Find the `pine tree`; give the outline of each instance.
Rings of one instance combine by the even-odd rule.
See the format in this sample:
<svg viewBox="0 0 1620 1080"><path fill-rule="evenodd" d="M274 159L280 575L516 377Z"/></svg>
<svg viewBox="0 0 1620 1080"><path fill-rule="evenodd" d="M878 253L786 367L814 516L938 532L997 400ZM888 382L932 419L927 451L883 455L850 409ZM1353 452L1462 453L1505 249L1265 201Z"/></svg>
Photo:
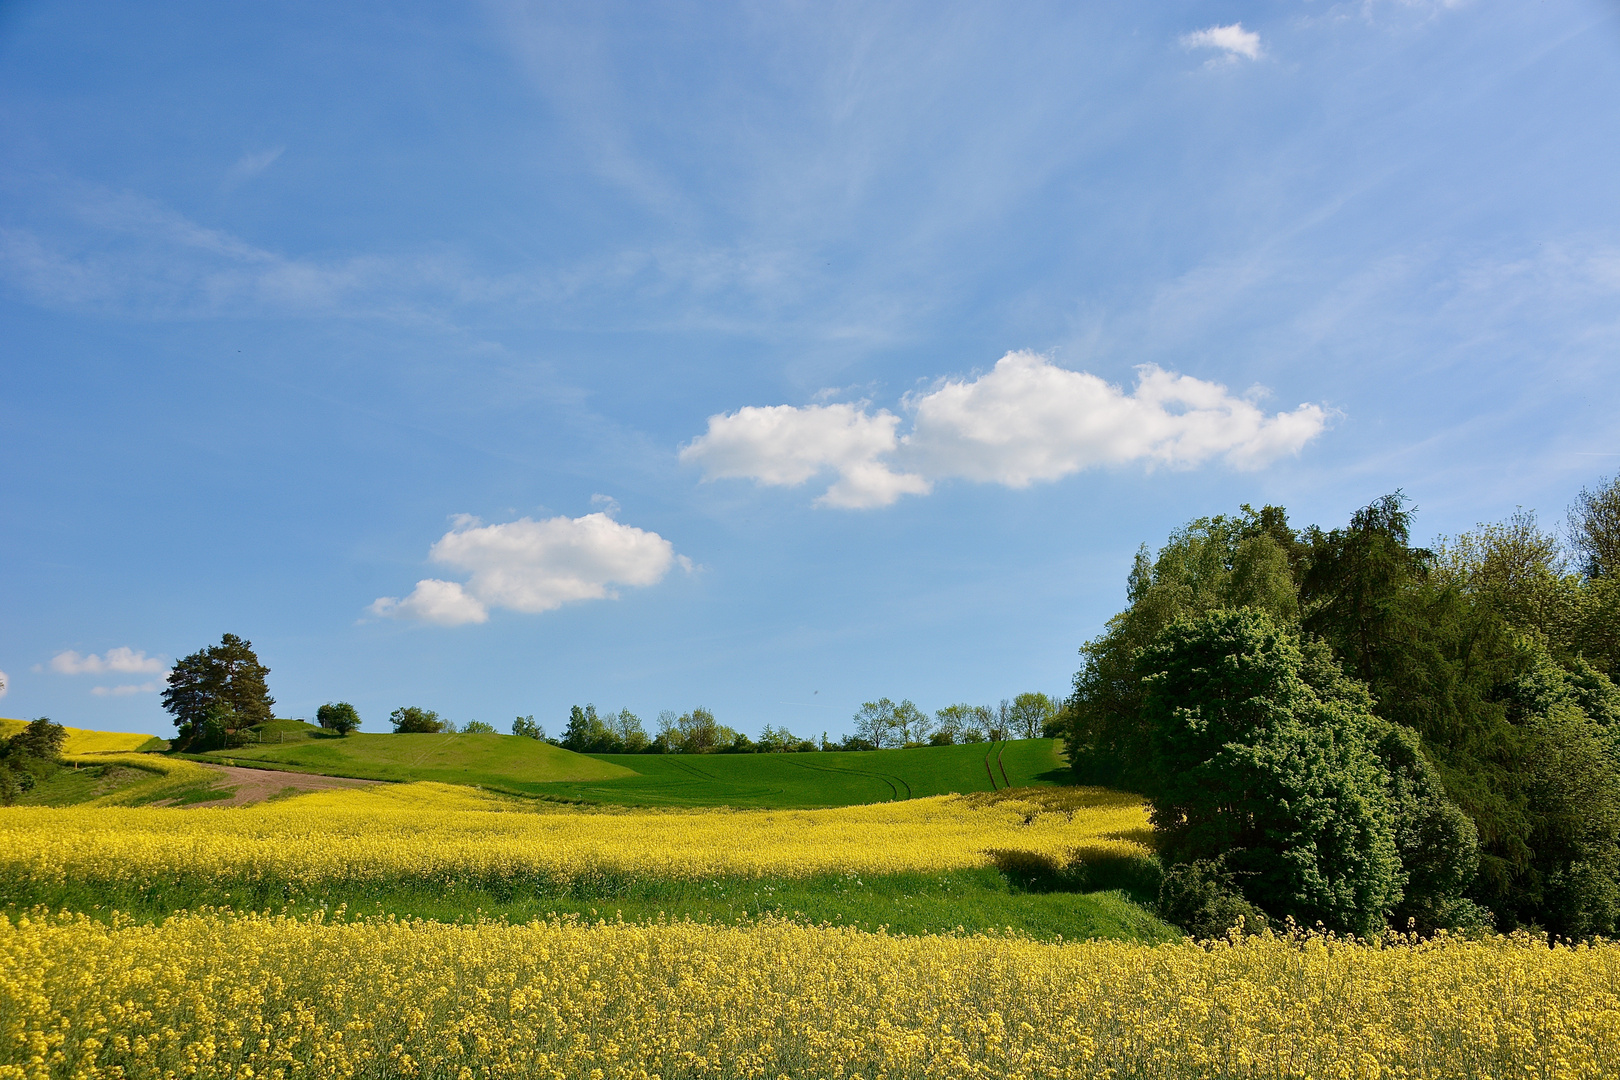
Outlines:
<svg viewBox="0 0 1620 1080"><path fill-rule="evenodd" d="M180 739L187 740L201 732L211 714L231 717L229 733L272 720L274 700L268 693L266 682L269 669L258 660L250 642L226 632L218 645L209 646L175 662L162 697L163 707L173 715Z"/></svg>

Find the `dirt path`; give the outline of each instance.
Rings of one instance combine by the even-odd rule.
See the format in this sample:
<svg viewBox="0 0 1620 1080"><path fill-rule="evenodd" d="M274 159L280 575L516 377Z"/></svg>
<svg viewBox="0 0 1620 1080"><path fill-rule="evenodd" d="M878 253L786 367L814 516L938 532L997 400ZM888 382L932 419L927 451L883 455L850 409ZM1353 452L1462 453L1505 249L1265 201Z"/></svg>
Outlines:
<svg viewBox="0 0 1620 1080"><path fill-rule="evenodd" d="M235 789L229 798L187 805L212 807L246 805L261 802L290 790L300 792L371 786L384 781L344 778L313 774L255 769L209 764L203 766L226 777L226 783Z"/></svg>

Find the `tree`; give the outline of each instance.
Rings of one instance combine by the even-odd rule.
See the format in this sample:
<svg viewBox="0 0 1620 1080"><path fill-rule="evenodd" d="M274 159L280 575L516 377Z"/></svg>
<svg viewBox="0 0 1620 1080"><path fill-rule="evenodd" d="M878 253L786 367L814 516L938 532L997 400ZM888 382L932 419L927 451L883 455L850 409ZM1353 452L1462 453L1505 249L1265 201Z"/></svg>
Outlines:
<svg viewBox="0 0 1620 1080"><path fill-rule="evenodd" d="M1571 542L1580 556L1582 573L1593 579L1614 577L1620 569L1620 474L1613 478L1603 478L1591 489L1583 488L1569 512L1567 526Z"/></svg>
<svg viewBox="0 0 1620 1080"><path fill-rule="evenodd" d="M1366 935L1380 929L1401 897L1402 871L1383 774L1367 738L1381 725L1352 701L1323 699L1303 679L1305 660L1295 636L1258 609L1219 610L1171 624L1138 658L1145 688L1144 715L1154 746L1151 820L1164 837L1160 851L1171 865L1219 860L1249 901L1273 916L1291 916L1308 926L1320 921L1332 930Z"/></svg>
<svg viewBox="0 0 1620 1080"><path fill-rule="evenodd" d="M267 691L266 678L270 670L260 663L249 642L227 632L218 645L210 646L177 661L171 671L161 699L163 706L174 718L180 741L185 742L197 736L212 710L215 724L230 723L223 733L230 736L240 729L272 721L274 700Z"/></svg>
<svg viewBox="0 0 1620 1080"><path fill-rule="evenodd" d="M461 728L461 733L466 734L497 734L496 729L492 725L482 721L474 720L470 720Z"/></svg>
<svg viewBox="0 0 1620 1080"><path fill-rule="evenodd" d="M512 735L529 738L541 741L545 741L545 733L543 728L536 723L532 714L525 716L520 716L515 718L512 725Z"/></svg>
<svg viewBox="0 0 1620 1080"><path fill-rule="evenodd" d="M1226 608L1248 607L1267 612L1278 625L1293 625L1299 616L1296 582L1307 561L1307 547L1294 536L1282 507L1267 506L1257 511L1245 504L1238 515L1200 518L1173 532L1154 558L1143 544L1127 577L1127 608L1109 621L1105 634L1081 646L1082 667L1074 676L1073 693L1067 704L1068 727L1064 733L1066 754L1080 781L1137 789L1147 781L1142 771L1150 760L1149 735L1142 721L1142 684L1136 665L1137 654L1174 620Z"/></svg>
<svg viewBox="0 0 1620 1080"><path fill-rule="evenodd" d="M619 744L620 752L631 753L643 753L649 748L650 740L640 718L627 708L623 708L612 720L612 727Z"/></svg>
<svg viewBox="0 0 1620 1080"><path fill-rule="evenodd" d="M446 731L447 723L434 711L412 706L398 708L391 713L389 718L395 734L420 733L440 733Z"/></svg>
<svg viewBox="0 0 1620 1080"><path fill-rule="evenodd" d="M913 746L922 744L927 741L932 728L929 716L908 699L904 699L895 708L891 722L901 744L905 746Z"/></svg>
<svg viewBox="0 0 1620 1080"><path fill-rule="evenodd" d="M886 697L874 702L865 702L854 715L855 736L876 749L897 745L895 718L896 703Z"/></svg>
<svg viewBox="0 0 1620 1080"><path fill-rule="evenodd" d="M53 762L59 758L67 737L66 729L46 717L39 717L29 723L19 732L0 742L0 755L9 758L30 758Z"/></svg>
<svg viewBox="0 0 1620 1080"><path fill-rule="evenodd" d="M1031 739L1042 737L1047 727L1057 717L1057 706L1045 693L1028 692L1017 695L1012 701L1008 723L1012 737Z"/></svg>
<svg viewBox="0 0 1620 1080"><path fill-rule="evenodd" d="M25 728L8 738L0 739L0 805L11 805L19 795L33 789L37 781L45 779L56 769L67 734L64 728L44 716L30 722Z"/></svg>
<svg viewBox="0 0 1620 1080"><path fill-rule="evenodd" d="M362 725L356 708L347 702L325 703L317 709L317 721L322 728L337 732L341 736L345 736Z"/></svg>
<svg viewBox="0 0 1620 1080"><path fill-rule="evenodd" d="M985 731L995 723L994 711L988 706L976 706L965 703L958 703L938 709L934 716L935 731L930 740L937 745L979 742L985 741Z"/></svg>

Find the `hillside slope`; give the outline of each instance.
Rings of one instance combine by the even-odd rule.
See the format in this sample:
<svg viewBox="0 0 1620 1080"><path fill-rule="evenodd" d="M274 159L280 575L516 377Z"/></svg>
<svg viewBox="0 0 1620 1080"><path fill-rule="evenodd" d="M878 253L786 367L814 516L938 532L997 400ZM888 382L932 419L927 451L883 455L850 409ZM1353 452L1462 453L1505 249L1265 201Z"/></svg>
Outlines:
<svg viewBox="0 0 1620 1080"><path fill-rule="evenodd" d="M201 760L250 765L258 763L275 768L357 778L398 781L430 780L446 783L483 786L531 795L546 793L559 781L606 781L633 774L621 765L577 754L533 739L485 734L354 734L341 738L322 733L284 743L253 745L196 756Z"/></svg>
<svg viewBox="0 0 1620 1080"><path fill-rule="evenodd" d="M1068 771L1058 754L1058 740L1040 739L998 743L856 752L820 752L796 754L682 755L595 755L598 760L623 766L639 774L608 781L547 784L550 793L597 802L633 805L768 807L785 808L865 804L932 795L993 790L1008 787L1068 783Z"/></svg>

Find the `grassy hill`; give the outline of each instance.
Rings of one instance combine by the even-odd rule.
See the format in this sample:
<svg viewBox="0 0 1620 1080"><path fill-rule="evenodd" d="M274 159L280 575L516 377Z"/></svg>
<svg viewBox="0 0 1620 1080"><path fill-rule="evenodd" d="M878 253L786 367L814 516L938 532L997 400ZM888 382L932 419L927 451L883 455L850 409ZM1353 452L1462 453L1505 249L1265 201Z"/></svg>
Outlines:
<svg viewBox="0 0 1620 1080"><path fill-rule="evenodd" d="M620 765L639 774L608 781L549 784L551 792L595 802L635 805L771 807L783 808L863 804L949 793L988 791L1009 787L1068 783L1068 772L1058 753L1058 740L1038 740L857 752L825 752L794 754L698 755L596 755L596 759Z"/></svg>
<svg viewBox="0 0 1620 1080"><path fill-rule="evenodd" d="M518 793L624 805L661 806L807 807L863 804L955 792L989 791L1006 787L1064 783L1068 779L1054 739L863 752L723 755L580 755L529 739L496 735L354 735L339 739L310 726L278 721L261 732L264 743L198 756L206 760L383 780L426 780L475 785Z"/></svg>
<svg viewBox="0 0 1620 1080"><path fill-rule="evenodd" d="M147 734L99 731L66 727L68 737L64 749L64 753L73 754L129 752L144 748L156 748L162 745L161 740ZM0 739L7 738L26 727L27 721L16 719L0 718Z"/></svg>
<svg viewBox="0 0 1620 1080"><path fill-rule="evenodd" d="M533 739L483 734L352 734L342 739L309 725L282 720L260 732L267 741L238 748L194 756L199 760L389 781L430 781L479 786L530 795L546 794L559 782L598 782L631 775L623 766L573 753Z"/></svg>

